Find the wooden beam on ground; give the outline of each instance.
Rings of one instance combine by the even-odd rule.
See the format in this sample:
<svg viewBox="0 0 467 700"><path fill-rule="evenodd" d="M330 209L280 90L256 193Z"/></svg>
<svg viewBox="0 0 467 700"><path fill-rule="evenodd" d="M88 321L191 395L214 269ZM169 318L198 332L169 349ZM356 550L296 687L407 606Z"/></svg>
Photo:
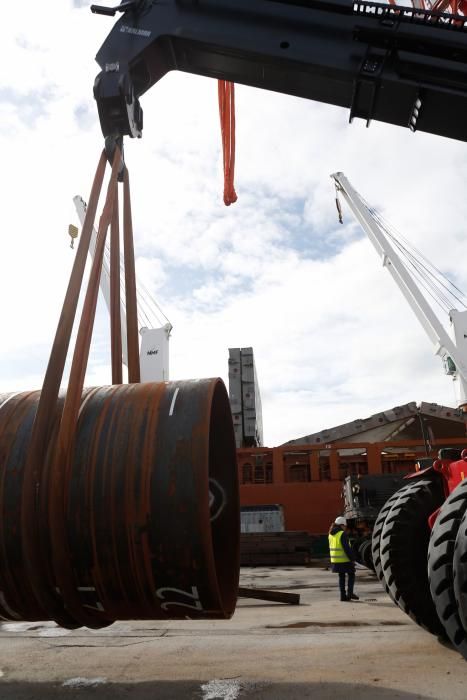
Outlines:
<svg viewBox="0 0 467 700"><path fill-rule="evenodd" d="M270 601L292 605L300 605L300 594L288 593L280 591L276 591L254 588L239 587L239 591L238 593L239 597L247 598L251 598Z"/></svg>

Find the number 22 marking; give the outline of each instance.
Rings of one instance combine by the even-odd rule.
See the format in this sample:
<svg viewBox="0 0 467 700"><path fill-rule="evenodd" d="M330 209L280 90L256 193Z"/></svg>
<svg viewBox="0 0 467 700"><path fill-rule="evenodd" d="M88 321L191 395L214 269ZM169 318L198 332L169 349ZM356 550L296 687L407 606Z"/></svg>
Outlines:
<svg viewBox="0 0 467 700"><path fill-rule="evenodd" d="M168 606L172 605L174 606L183 607L197 611L202 611L203 608L199 598L198 590L196 586L192 586L191 593L174 587L163 587L156 590L156 596L162 600L165 600L167 592L171 592L186 598L193 602L188 603L173 601L167 601L161 604L161 609L168 613Z"/></svg>

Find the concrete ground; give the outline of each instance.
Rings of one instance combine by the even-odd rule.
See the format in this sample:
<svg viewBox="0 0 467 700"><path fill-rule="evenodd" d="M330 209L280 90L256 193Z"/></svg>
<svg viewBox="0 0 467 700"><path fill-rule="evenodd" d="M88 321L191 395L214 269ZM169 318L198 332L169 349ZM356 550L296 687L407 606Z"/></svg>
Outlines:
<svg viewBox="0 0 467 700"><path fill-rule="evenodd" d="M291 606L242 598L231 621L124 622L98 632L83 630L69 632L49 623L5 623L0 626L0 700L80 699L117 700L121 698L136 700L267 700L314 698L320 700L345 698L372 700L427 698L462 700L467 699L467 665L460 655L417 626L391 602L375 577L365 570L358 570L356 590L361 601L341 604L337 591L337 576L322 568L289 567L284 569L252 568L242 570L241 585L301 593L301 605Z"/></svg>

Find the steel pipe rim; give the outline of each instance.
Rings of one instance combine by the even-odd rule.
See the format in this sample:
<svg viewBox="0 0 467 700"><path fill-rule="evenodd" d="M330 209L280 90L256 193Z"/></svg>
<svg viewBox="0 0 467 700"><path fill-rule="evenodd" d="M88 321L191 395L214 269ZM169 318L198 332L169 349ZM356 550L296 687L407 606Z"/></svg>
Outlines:
<svg viewBox="0 0 467 700"><path fill-rule="evenodd" d="M86 390L83 395L69 480L67 484L65 510L69 561L62 564L70 566L87 618L91 615L97 628L118 619L223 618L232 616L237 598L239 563L239 503L234 435L227 392L220 379L190 381L125 385ZM28 584L17 584L25 564L16 559L13 578L10 569L14 559L5 527L10 522L5 515L13 502L16 509L10 519L19 517L21 471L27 449L26 434L30 431L40 392L17 395L0 407L0 616L9 619L55 619L39 604ZM48 476L53 452L53 437L48 451L42 483L37 486L41 553L46 559L46 586L68 613L58 584L61 562L46 552L51 542L46 530L55 524L51 522L50 497L55 487ZM21 429L13 438L10 421L19 423ZM21 457L12 459L10 451L22 447ZM5 484L10 495L5 500ZM79 618L69 626L80 625Z"/></svg>

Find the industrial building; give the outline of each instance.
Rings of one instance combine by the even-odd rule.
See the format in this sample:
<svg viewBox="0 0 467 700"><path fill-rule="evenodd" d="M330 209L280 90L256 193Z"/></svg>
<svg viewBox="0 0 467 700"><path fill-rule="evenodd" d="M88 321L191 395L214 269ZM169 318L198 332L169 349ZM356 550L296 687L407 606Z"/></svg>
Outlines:
<svg viewBox="0 0 467 700"><path fill-rule="evenodd" d="M466 429L465 415L458 409L425 402L411 402L367 417L292 440L283 445L272 448L238 449L237 454L242 506L282 504L286 530L305 530L314 534L326 533L332 516L342 511L342 481L349 475L408 473L414 470L417 461L428 456L434 458L442 446L464 448Z"/></svg>

